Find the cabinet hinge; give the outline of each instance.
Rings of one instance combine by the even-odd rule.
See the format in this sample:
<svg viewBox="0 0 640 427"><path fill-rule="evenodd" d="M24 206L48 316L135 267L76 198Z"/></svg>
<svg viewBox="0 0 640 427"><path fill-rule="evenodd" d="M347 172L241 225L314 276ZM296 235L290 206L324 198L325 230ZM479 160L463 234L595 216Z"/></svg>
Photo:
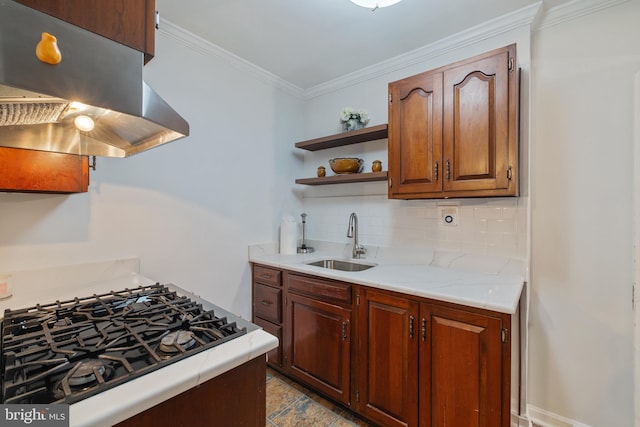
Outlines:
<svg viewBox="0 0 640 427"><path fill-rule="evenodd" d="M390 92L388 96L389 100L389 103L392 103L392 95Z"/></svg>
<svg viewBox="0 0 640 427"><path fill-rule="evenodd" d="M347 339L347 322L343 322L342 325L342 337L343 341L346 341Z"/></svg>
<svg viewBox="0 0 640 427"><path fill-rule="evenodd" d="M507 178L509 181L512 180L512 174L513 176L512 168L513 167L509 166L507 172Z"/></svg>
<svg viewBox="0 0 640 427"><path fill-rule="evenodd" d="M508 341L508 329L504 328L501 331L501 342L503 343L507 343Z"/></svg>
<svg viewBox="0 0 640 427"><path fill-rule="evenodd" d="M509 71L513 71L514 67L514 58L512 57L510 57L508 61L508 69Z"/></svg>

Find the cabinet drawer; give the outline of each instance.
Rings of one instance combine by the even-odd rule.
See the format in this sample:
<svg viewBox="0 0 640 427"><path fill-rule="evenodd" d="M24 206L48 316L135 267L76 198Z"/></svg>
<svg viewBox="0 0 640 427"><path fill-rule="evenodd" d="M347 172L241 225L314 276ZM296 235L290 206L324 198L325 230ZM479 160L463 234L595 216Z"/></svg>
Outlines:
<svg viewBox="0 0 640 427"><path fill-rule="evenodd" d="M253 274L254 272L254 280L262 282L280 286L281 282L282 275L281 271L274 269L257 265L254 265Z"/></svg>
<svg viewBox="0 0 640 427"><path fill-rule="evenodd" d="M263 328L263 330L276 337L279 342L278 347L272 350L267 353L267 362L271 365L281 368L282 366L282 358L281 354L282 342L282 327L269 322L259 318L255 318L254 321L255 324Z"/></svg>
<svg viewBox="0 0 640 427"><path fill-rule="evenodd" d="M259 317L277 323L281 323L282 319L282 308L281 304L282 298L282 290L280 289L258 283L254 284L254 299L253 303L254 307L254 316Z"/></svg>
<svg viewBox="0 0 640 427"><path fill-rule="evenodd" d="M352 300L351 284L339 282L289 274L288 285L288 291L311 296L321 299L346 303L350 304Z"/></svg>

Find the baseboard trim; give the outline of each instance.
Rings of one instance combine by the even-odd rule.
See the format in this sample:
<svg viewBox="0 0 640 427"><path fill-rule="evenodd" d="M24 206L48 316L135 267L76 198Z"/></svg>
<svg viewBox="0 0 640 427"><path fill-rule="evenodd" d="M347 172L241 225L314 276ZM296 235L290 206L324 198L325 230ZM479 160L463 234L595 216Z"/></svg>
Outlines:
<svg viewBox="0 0 640 427"><path fill-rule="evenodd" d="M548 427L591 427L586 424L570 419L532 405L527 405L528 415L529 413L529 419L533 424L533 426Z"/></svg>
<svg viewBox="0 0 640 427"><path fill-rule="evenodd" d="M520 416L516 414L512 413L511 415L511 419L510 426L513 427L531 427L529 420L526 416Z"/></svg>

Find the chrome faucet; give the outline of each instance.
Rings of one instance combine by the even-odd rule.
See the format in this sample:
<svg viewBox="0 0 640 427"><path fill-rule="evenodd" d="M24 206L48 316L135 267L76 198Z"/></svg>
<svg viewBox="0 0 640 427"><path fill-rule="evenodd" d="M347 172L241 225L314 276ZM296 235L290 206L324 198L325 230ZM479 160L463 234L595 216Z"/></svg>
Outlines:
<svg viewBox="0 0 640 427"><path fill-rule="evenodd" d="M351 213L349 220L347 235L348 238L354 238L354 243L352 251L352 258L359 258L366 253L366 248L358 243L358 221L356 213Z"/></svg>

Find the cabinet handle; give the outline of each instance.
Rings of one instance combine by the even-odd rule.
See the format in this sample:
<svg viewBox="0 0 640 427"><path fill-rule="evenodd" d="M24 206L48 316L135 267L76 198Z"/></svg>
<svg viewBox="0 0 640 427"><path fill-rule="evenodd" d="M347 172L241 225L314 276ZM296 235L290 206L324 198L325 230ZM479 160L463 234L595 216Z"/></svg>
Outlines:
<svg viewBox="0 0 640 427"><path fill-rule="evenodd" d="M342 325L342 335L343 341L346 341L347 339L347 322L343 322Z"/></svg>
<svg viewBox="0 0 640 427"><path fill-rule="evenodd" d="M389 177L389 188L393 188L393 182L392 177Z"/></svg>
<svg viewBox="0 0 640 427"><path fill-rule="evenodd" d="M266 279L270 279L273 277L269 274L261 273L260 276L261 278Z"/></svg>
<svg viewBox="0 0 640 427"><path fill-rule="evenodd" d="M262 305L268 306L272 305L272 302L265 300L263 300L261 301Z"/></svg>
<svg viewBox="0 0 640 427"><path fill-rule="evenodd" d="M422 318L422 323L421 327L422 339L423 342L426 341L427 327L427 325L426 318Z"/></svg>
<svg viewBox="0 0 640 427"><path fill-rule="evenodd" d="M446 176L447 180L450 180L451 178L450 162L448 159L446 162Z"/></svg>
<svg viewBox="0 0 640 427"><path fill-rule="evenodd" d="M438 163L436 160L434 167L434 173L435 181L438 181L438 175L439 171L438 167Z"/></svg>
<svg viewBox="0 0 640 427"><path fill-rule="evenodd" d="M409 319L409 337L412 338L413 338L414 334L414 316L410 316Z"/></svg>

